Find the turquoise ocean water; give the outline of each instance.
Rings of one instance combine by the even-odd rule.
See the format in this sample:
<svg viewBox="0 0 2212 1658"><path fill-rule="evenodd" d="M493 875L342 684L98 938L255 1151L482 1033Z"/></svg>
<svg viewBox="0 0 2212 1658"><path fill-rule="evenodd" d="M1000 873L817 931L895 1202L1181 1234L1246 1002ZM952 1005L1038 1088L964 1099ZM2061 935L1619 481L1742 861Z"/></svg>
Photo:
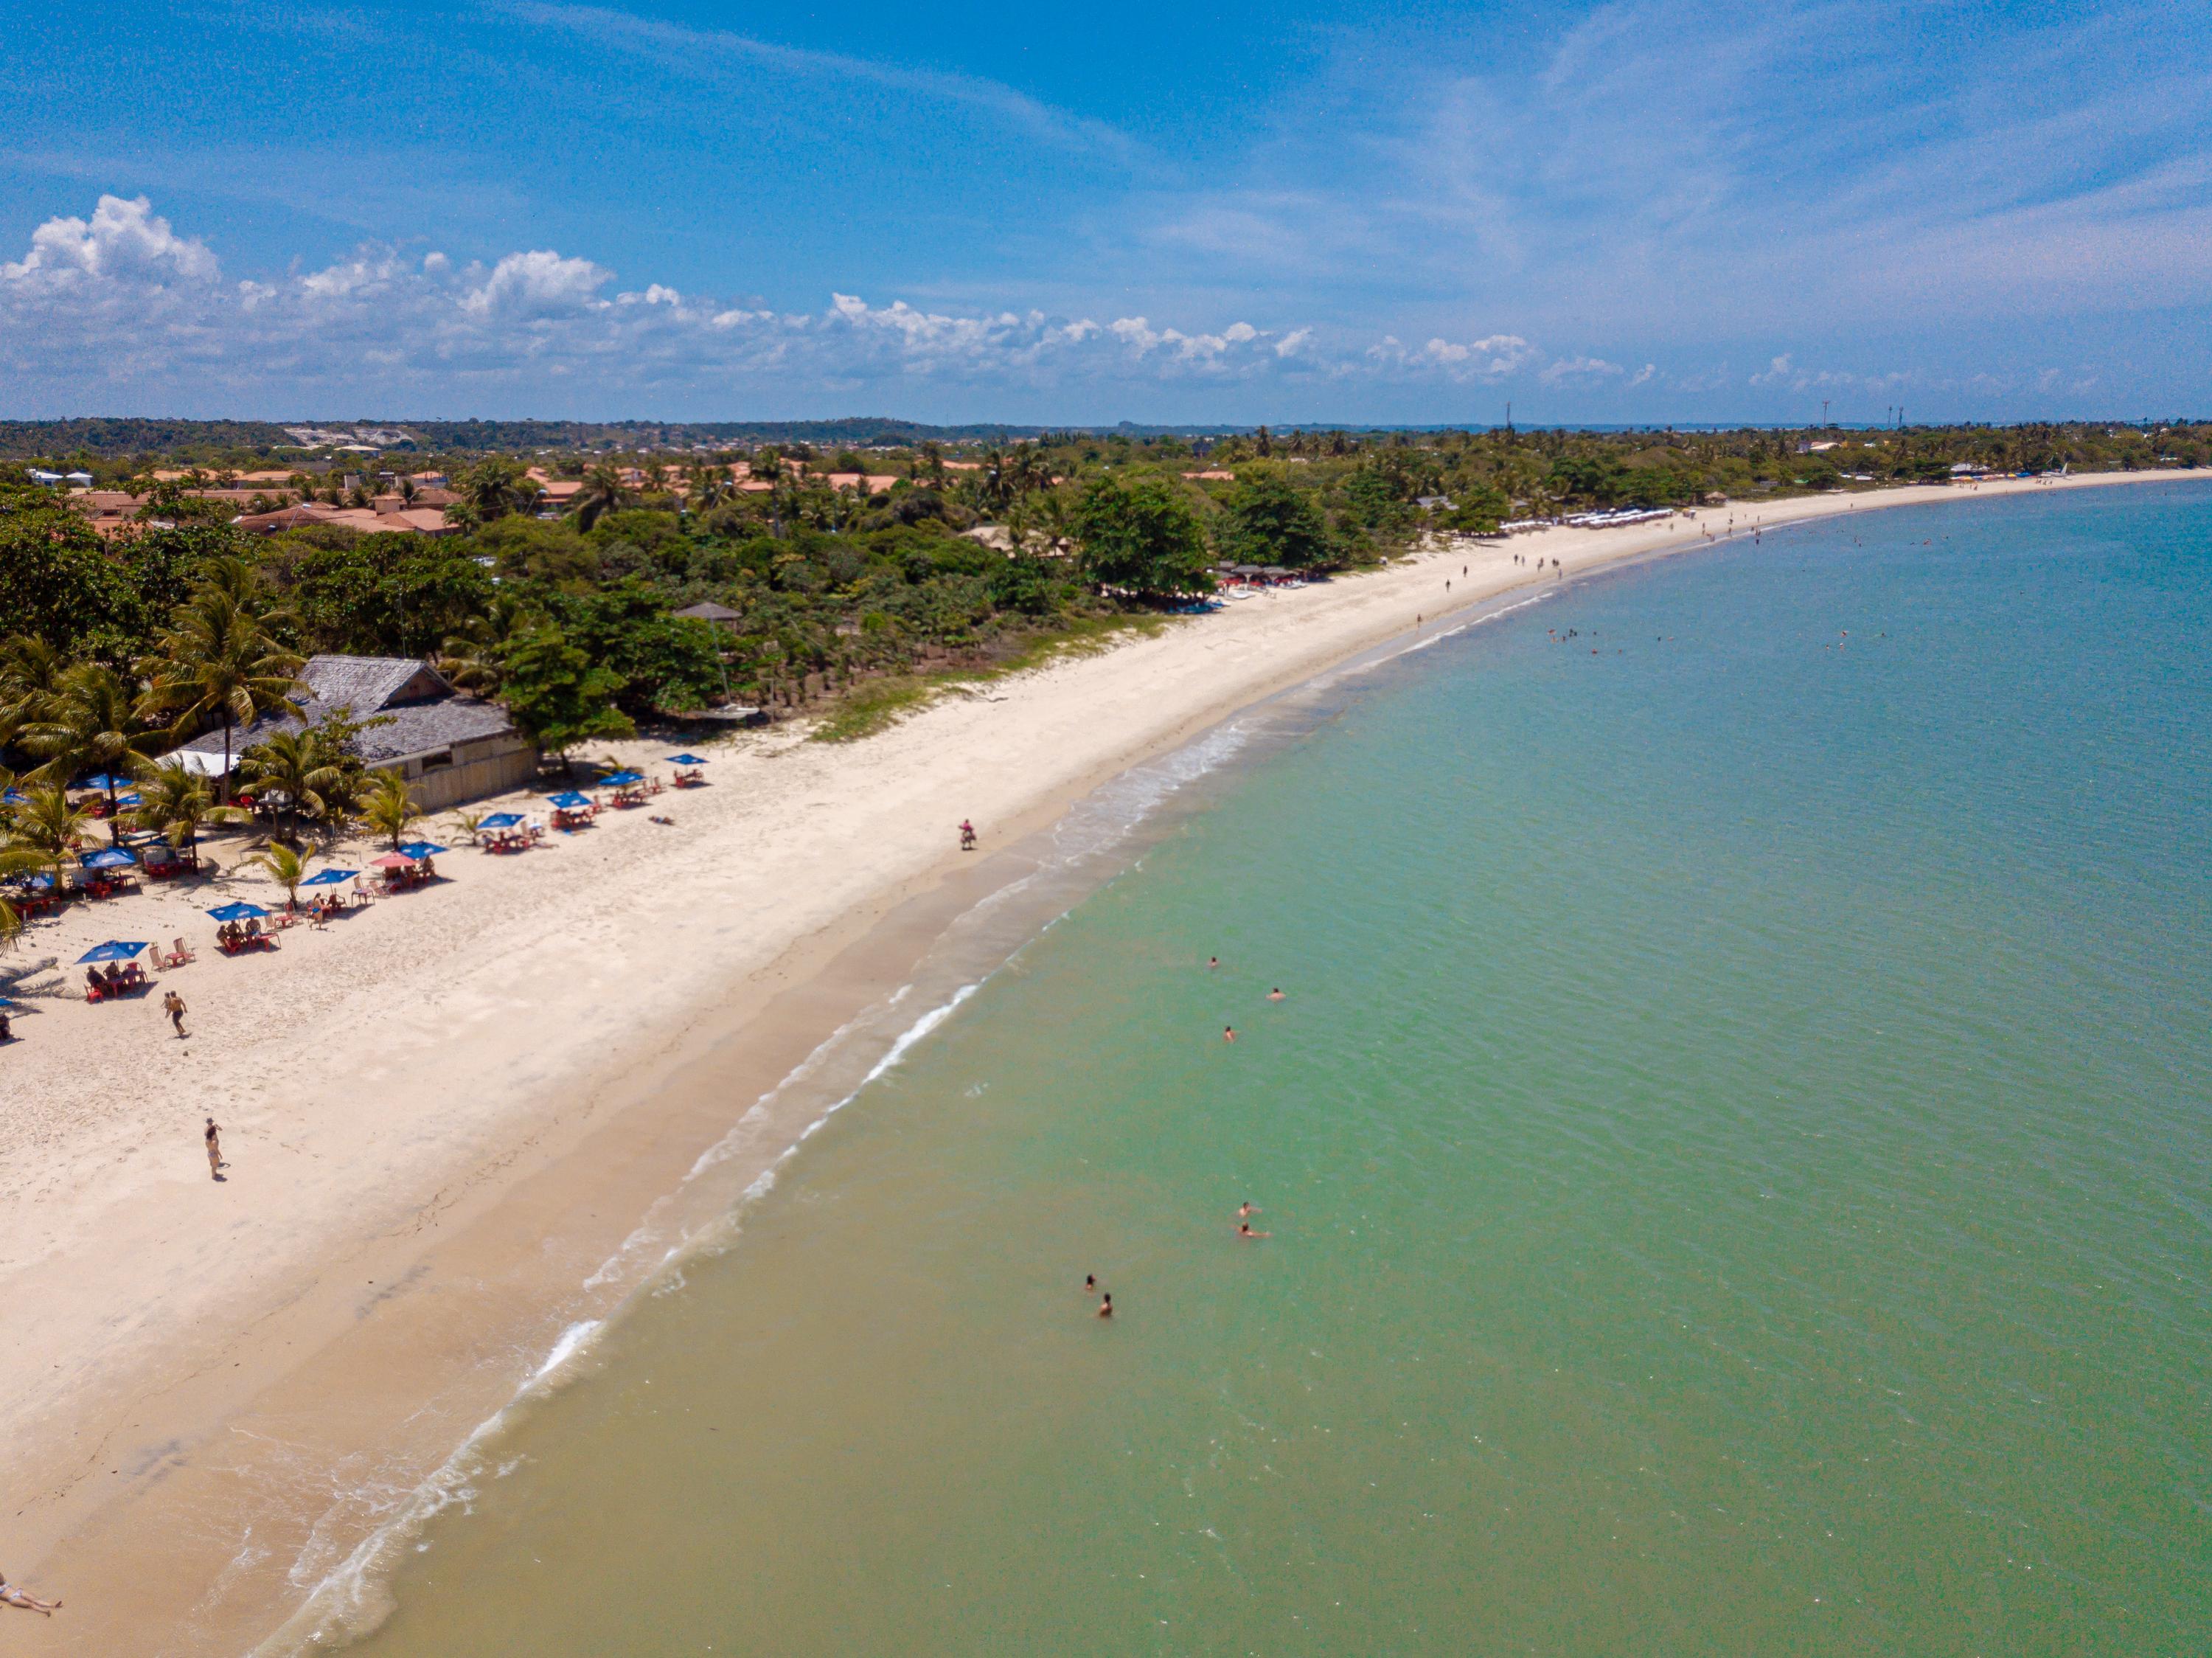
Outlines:
<svg viewBox="0 0 2212 1658"><path fill-rule="evenodd" d="M1198 786L1204 803L1024 951L811 1141L726 1247L642 1302L580 1377L490 1443L468 1500L429 1524L392 1584L398 1610L359 1649L377 1655L826 1654L2203 1654L2212 1639L2212 491L2182 485L1881 512L1606 576L1363 675L1297 738ZM1232 1211L1249 1198L1270 1239L1237 1241ZM1113 1290L1118 1317L1092 1318L1084 1274Z"/></svg>

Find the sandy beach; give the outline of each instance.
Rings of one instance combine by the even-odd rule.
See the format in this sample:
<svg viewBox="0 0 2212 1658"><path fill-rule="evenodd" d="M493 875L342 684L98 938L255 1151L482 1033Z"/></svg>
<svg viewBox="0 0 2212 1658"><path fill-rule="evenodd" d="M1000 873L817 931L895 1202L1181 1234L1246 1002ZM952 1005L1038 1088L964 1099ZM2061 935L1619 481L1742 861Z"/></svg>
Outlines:
<svg viewBox="0 0 2212 1658"><path fill-rule="evenodd" d="M946 698L882 735L848 746L814 744L796 727L750 733L710 747L709 788L669 794L516 857L484 856L429 820L445 880L234 960L219 957L205 905L283 893L251 873L84 905L28 929L7 962L71 961L100 939L187 940L200 959L119 1005L43 998L0 1056L0 1288L21 1338L0 1361L9 1580L67 1604L55 1618L9 1618L15 1649L33 1653L240 1653L271 1634L391 1519L443 1498L432 1477L462 1441L650 1277L668 1252L782 1157L818 1109L818 1094L756 1108L839 1027L896 994L951 918L1020 872L1018 848L1105 781L1353 655L1426 634L1502 594L1762 527L1888 507L2207 475L2135 472L1723 506L1627 529L1558 529L1426 552L1382 570L1242 600L1112 648ZM210 1180L198 1137L204 1115L221 1123L228 1179ZM664 777L665 747L636 742L609 751ZM187 1001L189 1040L176 1039L159 1005L167 987ZM953 832L964 817L981 832L982 852L963 858ZM216 844L225 867L244 856L237 839Z"/></svg>

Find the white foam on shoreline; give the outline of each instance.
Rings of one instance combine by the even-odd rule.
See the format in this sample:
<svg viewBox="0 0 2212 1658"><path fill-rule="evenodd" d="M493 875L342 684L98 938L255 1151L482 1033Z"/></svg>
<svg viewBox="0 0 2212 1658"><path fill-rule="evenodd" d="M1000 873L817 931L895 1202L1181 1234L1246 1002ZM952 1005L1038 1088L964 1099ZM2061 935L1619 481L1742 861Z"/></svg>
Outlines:
<svg viewBox="0 0 2212 1658"><path fill-rule="evenodd" d="M379 1625L394 1606L385 1582L403 1547L441 1511L472 1501L483 1466L480 1453L506 1426L513 1413L535 1393L550 1384L604 1332L604 1320L576 1320L564 1328L544 1357L520 1382L507 1402L477 1425L441 1465L398 1501L396 1509L360 1541L338 1565L316 1581L295 1613L253 1649L252 1658L281 1658L344 1645ZM287 1576L301 1586L306 1559L313 1552L313 1535Z"/></svg>
<svg viewBox="0 0 2212 1658"><path fill-rule="evenodd" d="M340 1564L317 1581L292 1618L254 1650L253 1658L290 1658L346 1644L373 1631L394 1609L387 1579L406 1549L437 1515L474 1498L485 1448L523 1407L553 1386L619 1320L621 1306L682 1271L682 1264L731 1237L752 1204L775 1190L782 1167L836 1114L898 1065L1025 947L1072 912L1072 905L1031 926L1023 942L1002 952L992 966L907 1024L854 1084L811 1119L713 1222L668 1242L649 1216L579 1287L587 1293L625 1285L614 1308L568 1324L506 1404L475 1427L439 1467L405 1496ZM1073 805L1050 830L1051 854L1042 866L993 889L947 927L945 938L965 933L1048 877L1077 875L1095 860L1125 845L1138 829L1190 785L1225 768L1268 728L1264 704L1231 718L1166 754L1122 772ZM740 1155L755 1141L778 1098L817 1077L851 1041L876 1028L917 989L911 981L842 1024L748 1107L729 1131L698 1155L678 1186L689 1186ZM1403 649L1376 654L1304 682L1298 689L1321 688L1403 654ZM1543 600L1548 591L1457 624L1453 633ZM312 1545L295 1564L292 1581L301 1583Z"/></svg>
<svg viewBox="0 0 2212 1658"><path fill-rule="evenodd" d="M507 1426L517 1410L556 1381L610 1328L616 1314L568 1323L504 1405L477 1425L437 1469L400 1499L395 1509L311 1588L294 1617L254 1649L254 1658L290 1658L305 1652L331 1649L370 1632L388 1616L394 1604L385 1582L405 1548L438 1514L474 1497L484 1448ZM733 1227L750 1204L775 1188L776 1171L836 1113L890 1070L981 988L980 979L963 985L902 1030L856 1085L823 1109L747 1188L722 1223L672 1246L632 1292L650 1290L653 1280L678 1262ZM809 1077L854 1027L898 1005L914 988L910 984L835 1032L740 1119L756 1121L782 1089ZM616 1281L653 1234L649 1225L638 1228L583 1284L588 1289ZM696 1162L686 1182L732 1155L727 1137ZM289 1576L301 1585L307 1559L314 1552L313 1534Z"/></svg>

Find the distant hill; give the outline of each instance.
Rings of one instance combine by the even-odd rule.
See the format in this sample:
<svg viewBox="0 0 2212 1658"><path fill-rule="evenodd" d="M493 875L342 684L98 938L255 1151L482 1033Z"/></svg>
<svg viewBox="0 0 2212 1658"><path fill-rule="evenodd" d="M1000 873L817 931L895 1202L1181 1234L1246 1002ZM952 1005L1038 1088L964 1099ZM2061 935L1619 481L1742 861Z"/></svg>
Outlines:
<svg viewBox="0 0 2212 1658"><path fill-rule="evenodd" d="M1054 427L998 424L937 425L882 416L857 416L832 419L772 422L712 422L355 419L276 422L104 418L45 421L0 421L0 458L53 460L73 455L104 460L155 455L209 460L302 448L303 440L319 443L352 442L376 448L410 448L437 453L668 448L784 442L831 448L909 445L929 441L953 443L1034 438L1058 431L1117 431L1135 438L1158 435L1220 436L1253 430L1249 427L1139 425Z"/></svg>

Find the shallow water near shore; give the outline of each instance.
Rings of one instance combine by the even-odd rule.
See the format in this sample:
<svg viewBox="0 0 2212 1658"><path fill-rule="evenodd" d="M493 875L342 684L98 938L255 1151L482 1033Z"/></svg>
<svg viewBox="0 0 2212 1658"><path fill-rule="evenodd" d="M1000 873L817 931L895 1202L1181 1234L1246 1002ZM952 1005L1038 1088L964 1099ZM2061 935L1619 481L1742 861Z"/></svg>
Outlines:
<svg viewBox="0 0 2212 1658"><path fill-rule="evenodd" d="M2212 1614L2212 875L2211 503L2159 488L1886 511L1612 575L1347 680L1300 735L1213 778L1144 858L1030 944L814 1135L721 1248L664 1282L546 1399L483 1444L465 1496L416 1539L366 1654L1671 1652L2174 1654L2203 1650ZM1238 1242L1232 1211L1249 1197L1272 1238ZM1115 1293L1115 1320L1091 1317L1085 1272Z"/></svg>

